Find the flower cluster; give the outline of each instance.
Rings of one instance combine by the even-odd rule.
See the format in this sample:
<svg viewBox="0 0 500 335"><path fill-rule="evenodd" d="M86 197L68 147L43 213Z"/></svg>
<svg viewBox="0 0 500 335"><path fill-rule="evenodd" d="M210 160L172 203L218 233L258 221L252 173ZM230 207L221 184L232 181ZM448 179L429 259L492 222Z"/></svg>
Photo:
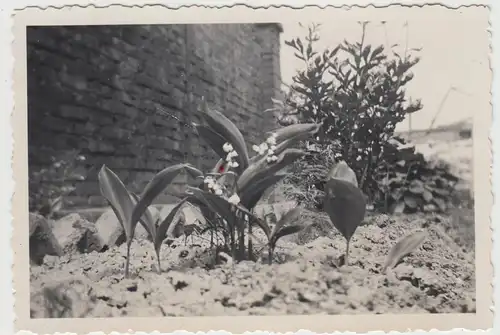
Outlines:
<svg viewBox="0 0 500 335"><path fill-rule="evenodd" d="M223 196L225 189L226 188L222 185L218 184L216 179L212 176L209 176L205 177L204 182L207 186L209 190L218 196ZM227 199L228 202L234 205L236 205L240 203L240 199L238 195L235 193L233 195L228 198Z"/></svg>
<svg viewBox="0 0 500 335"><path fill-rule="evenodd" d="M215 178L211 176L207 176L206 178L205 176L204 182L207 186L210 191L219 196L221 196L223 193L222 186L219 184L217 182Z"/></svg>
<svg viewBox="0 0 500 335"><path fill-rule="evenodd" d="M212 176L206 176L204 180L204 182L207 186L209 190L218 196L223 196L225 190L226 190L224 186L219 184L216 179ZM239 196L235 193L232 196L227 199L227 201L234 205L235 205L239 204L240 200Z"/></svg>
<svg viewBox="0 0 500 335"><path fill-rule="evenodd" d="M268 163L274 162L278 160L278 157L274 154L276 149L276 145L277 135L274 133L272 133L269 138L268 137L266 141L259 145L255 145L251 148L255 151L260 155L266 155L267 153L267 157L266 159Z"/></svg>
<svg viewBox="0 0 500 335"><path fill-rule="evenodd" d="M235 151L230 143L225 143L223 146L223 151L227 153L226 160L227 164L228 162L228 167L236 168L239 166L238 162L234 161L233 159L238 156L238 153Z"/></svg>
<svg viewBox="0 0 500 335"><path fill-rule="evenodd" d="M240 200L239 196L235 193L230 197L228 198L228 202L234 205L235 205L239 204Z"/></svg>

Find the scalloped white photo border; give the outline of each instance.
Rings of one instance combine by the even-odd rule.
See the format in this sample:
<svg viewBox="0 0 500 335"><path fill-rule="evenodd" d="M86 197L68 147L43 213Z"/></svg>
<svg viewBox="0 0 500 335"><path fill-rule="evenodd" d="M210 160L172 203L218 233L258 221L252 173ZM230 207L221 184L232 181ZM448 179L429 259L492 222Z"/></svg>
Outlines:
<svg viewBox="0 0 500 335"><path fill-rule="evenodd" d="M13 61L11 45L15 51L22 48L21 37L12 44L13 35L22 37L17 29L25 23L35 24L27 13L42 12L46 15L35 14L37 21L44 17L50 20L61 18L63 11L73 24L81 15L73 17L67 7L61 10L56 8L64 5L77 4L73 9L82 11L92 10L92 21L106 19L99 23L112 23L110 15L102 15L104 9L98 7L121 3L121 7L114 7L114 17L121 17L118 23L124 23L134 17L134 22L149 23L167 23L165 16L159 15L159 8L145 7L129 7L134 5L157 4L176 8L181 3L185 5L191 4L216 7L235 4L234 2L212 1L187 2L133 1L94 1L90 2L78 1L19 1L2 4L2 41L5 47L1 49L4 56L1 66L3 76L2 91L5 112L1 115L5 118L0 124L4 129L0 132L4 137L0 142L5 155L4 163L6 167L2 171L4 201L0 202L4 210L6 221L12 223L0 225L0 236L4 239L0 245L4 250L0 262L4 276L0 277L3 301L0 325L9 327L5 333L9 335L14 316L12 309L14 302L13 296L11 267L14 260L14 274L21 270L21 274L15 277L16 301L17 307L29 301L29 287L27 273L27 247L16 249L19 245L26 245L27 239L22 237L27 228L27 210L22 199L27 196L25 188L20 187L26 180L19 181L20 172L27 169L26 160L20 152L26 148L25 130L23 126L26 116L25 108L26 98L22 80L11 80L22 76L26 68L17 65L25 59L18 57L17 64ZM77 325L78 333L100 332L109 333L113 328L124 332L184 329L195 332L199 330L214 329L222 329L236 333L241 333L248 329L245 324L251 324L254 329L278 332L290 329L307 329L319 332L325 332L334 328L343 331L347 329L364 332L382 330L387 332L396 331L403 332L409 329L450 329L455 328L476 329L483 326L476 323L485 321L459 314L446 315L442 314L431 315L438 323L428 322L428 316L417 315L343 316L218 317L214 324L206 318L134 318L46 320L27 320L18 309L17 318L20 326L24 329L30 328L32 333L52 333L69 331L68 325ZM480 222L496 222L498 215L497 206L492 207L493 201L490 179L484 172L485 166L494 166L491 154L496 155L496 143L495 132L491 130L491 140L494 145L490 145L490 132L474 132L475 166L483 168L483 173L474 172L474 179L476 199L476 213ZM204 7L193 7L188 10L190 19L201 17L206 19L208 11L212 10L209 17L222 20L226 17L231 17L233 22L243 22L235 19L235 10L252 10L251 5L257 12L259 6L280 5L286 4L295 8L312 4L322 6L326 5L337 6L346 3L339 1L317 1L313 3L305 1L272 2L262 1L245 1L246 6L228 8L226 7L215 10ZM476 252L479 260L477 271L479 276L495 269L491 264L494 259L493 254L499 255L497 244L491 252L491 235L488 230L480 231L476 228L477 239L481 238L480 246ZM364 6L369 5L367 9L376 10L376 7L394 3L406 5L442 4L450 8L455 8L465 5L491 5L487 2L463 1L444 1L436 2L414 1L357 1L348 3L349 5ZM482 282L478 281L478 301L483 289L489 294L481 298L484 305L478 304L478 310L484 316L491 310L495 300L492 295L491 282ZM492 119L490 114L474 118L474 129L495 129L496 118ZM495 111L498 103L498 80L493 72L492 95L491 102ZM491 6L490 32L496 27L498 7L494 2ZM498 49L498 39L493 31L491 42L493 53ZM266 21L266 15L261 13L254 19L246 19L247 22ZM41 11L35 8L24 8L32 6L55 6ZM13 19L9 17L13 9L22 9ZM491 170L493 186L497 185L496 179L498 174ZM370 328L353 328L348 326L370 324ZM498 61L494 57L490 57L492 70ZM491 324L492 315L487 318L486 324ZM13 92L21 92L19 97L13 96ZM122 14L136 11L133 16ZM92 3L94 6L83 8L81 7ZM15 112L11 120L11 114L15 105ZM288 328L280 328L281 324L286 324ZM498 294L498 289L496 285L493 290ZM452 333L457 333L461 329L455 329ZM176 16L180 23L179 11ZM14 157L12 167L10 157ZM17 255L11 254L13 248ZM123 15L116 15L117 10ZM482 149L482 153L478 151L478 147ZM188 21L187 16L182 22ZM29 314L27 308L25 314Z"/></svg>

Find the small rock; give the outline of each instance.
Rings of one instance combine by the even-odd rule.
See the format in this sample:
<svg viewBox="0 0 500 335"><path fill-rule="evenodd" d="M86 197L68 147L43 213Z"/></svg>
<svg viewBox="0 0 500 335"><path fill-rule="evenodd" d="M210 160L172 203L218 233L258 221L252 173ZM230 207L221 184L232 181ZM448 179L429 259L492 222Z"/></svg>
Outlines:
<svg viewBox="0 0 500 335"><path fill-rule="evenodd" d="M205 221L205 220L201 212L197 209L190 206L184 206L182 209L182 213L184 214L185 224L188 225L194 224L198 222L204 225ZM160 207L159 214L160 219L159 222L163 221L168 215L175 206L175 204L173 205L163 205Z"/></svg>
<svg viewBox="0 0 500 335"><path fill-rule="evenodd" d="M86 280L73 279L71 280L66 280L46 286L37 290L32 290L31 296L30 313L32 318L82 318L87 316L90 311L95 307L95 298L92 294L92 290L88 285Z"/></svg>
<svg viewBox="0 0 500 335"><path fill-rule="evenodd" d="M94 224L84 219L78 214L70 214L54 222L52 231L59 244L65 253L89 253L93 251L100 251L103 247L103 243L98 234L97 235L97 230Z"/></svg>
<svg viewBox="0 0 500 335"><path fill-rule="evenodd" d="M63 256L63 251L52 231L49 223L47 219L40 215L32 213L29 213L29 232L30 230L29 249L30 259L33 264L39 265L43 264L44 258L46 255L55 256Z"/></svg>

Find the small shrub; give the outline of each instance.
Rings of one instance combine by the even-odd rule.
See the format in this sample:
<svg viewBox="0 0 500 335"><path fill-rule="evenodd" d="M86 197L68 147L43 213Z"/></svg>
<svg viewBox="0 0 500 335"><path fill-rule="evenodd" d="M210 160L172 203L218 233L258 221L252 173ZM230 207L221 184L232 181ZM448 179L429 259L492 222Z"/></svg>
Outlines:
<svg viewBox="0 0 500 335"><path fill-rule="evenodd" d="M283 115L280 119L295 123L306 122L323 122L315 139L303 144L310 154L293 165L293 176L286 181L297 186L289 189L289 196L311 208L320 208L326 180L326 173L336 161L344 161L354 170L360 187L376 210L387 212L445 211L455 178L446 169L433 166L416 153L414 148L400 143L394 132L397 124L404 120L406 116L422 109L422 103L407 97L405 86L413 79L412 68L419 62L419 58L413 56L417 49L406 49L403 56L397 52L395 44L388 51L383 45L373 46L365 42L367 22L362 24L361 41L354 43L346 41L335 47L320 52L315 49L319 38L317 25L311 26L305 39L295 38L285 43L295 50L295 56L304 62L304 68L293 77L293 83L281 104L276 103L276 110L280 110Z"/></svg>

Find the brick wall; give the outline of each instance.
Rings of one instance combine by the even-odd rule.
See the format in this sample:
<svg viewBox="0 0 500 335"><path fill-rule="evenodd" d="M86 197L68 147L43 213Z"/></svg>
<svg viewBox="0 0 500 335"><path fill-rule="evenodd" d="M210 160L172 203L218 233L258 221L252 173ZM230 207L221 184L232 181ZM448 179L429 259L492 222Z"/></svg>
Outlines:
<svg viewBox="0 0 500 335"><path fill-rule="evenodd" d="M202 96L212 105L223 112L237 124L250 145L262 138L263 133L276 125L272 115L262 112L272 105L271 98L280 90L279 47L280 26L272 24L96 26L29 27L27 32L29 168L32 173L48 165L51 158L73 149L78 149L87 159L78 166L88 174L85 181L66 180L77 188L66 200L68 205L79 207L104 205L99 193L97 174L103 163L112 168L132 191L139 191L152 175L169 164L187 161L202 169L214 165L215 155L185 123L198 122ZM157 112L158 105L174 117L165 117Z"/></svg>

